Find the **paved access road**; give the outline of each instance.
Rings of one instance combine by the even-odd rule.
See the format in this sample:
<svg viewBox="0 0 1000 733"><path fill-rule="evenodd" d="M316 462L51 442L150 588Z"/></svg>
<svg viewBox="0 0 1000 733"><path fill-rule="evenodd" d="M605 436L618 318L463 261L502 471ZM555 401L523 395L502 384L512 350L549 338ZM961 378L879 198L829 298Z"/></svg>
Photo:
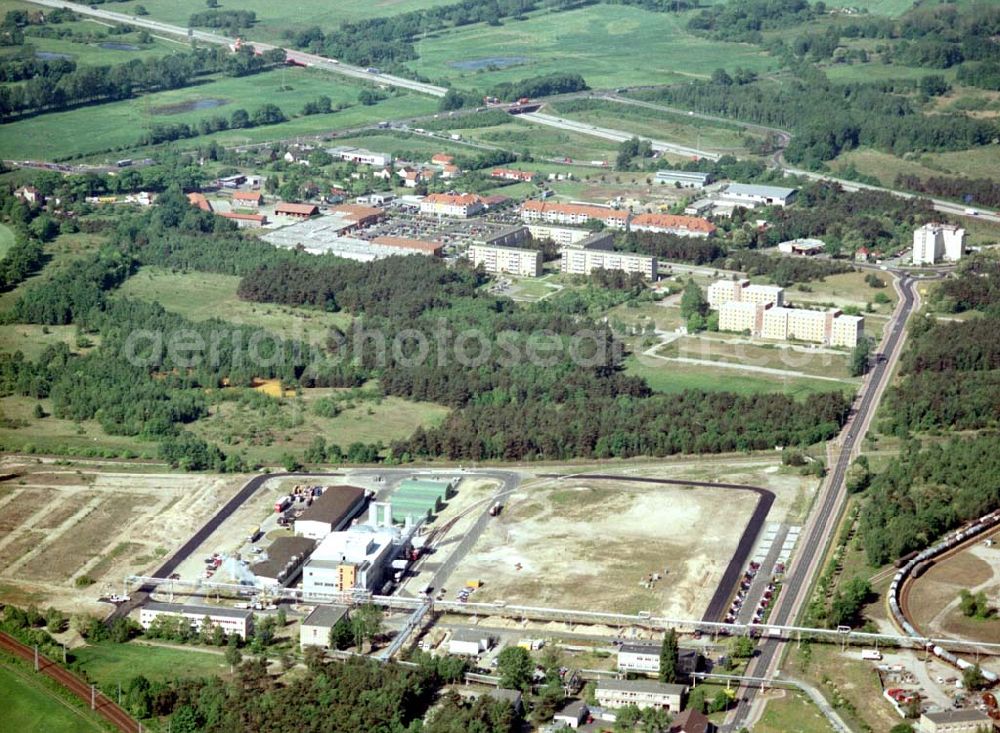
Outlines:
<svg viewBox="0 0 1000 733"><path fill-rule="evenodd" d="M810 522L800 536L796 560L786 578L777 604L770 617L770 622L777 625L789 625L794 621L799 609L807 600L812 581L840 515L846 495L844 480L857 442L862 438L877 407L902 347L905 326L916 305L915 280L904 274L900 281L901 301L897 312L892 319L882 343L882 351L887 358L876 362L863 390L853 417L843 429L842 449L822 490ZM781 650L781 640L767 638L758 647L758 656L751 661L746 674L751 677L768 678ZM756 693L756 688L743 687L739 702L724 730L737 731L749 722Z"/></svg>

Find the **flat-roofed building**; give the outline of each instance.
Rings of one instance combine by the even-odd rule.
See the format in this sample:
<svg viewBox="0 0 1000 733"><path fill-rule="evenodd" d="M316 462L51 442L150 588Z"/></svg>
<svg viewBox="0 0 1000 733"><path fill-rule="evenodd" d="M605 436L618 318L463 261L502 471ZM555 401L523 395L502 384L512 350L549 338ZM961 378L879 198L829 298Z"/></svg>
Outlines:
<svg viewBox="0 0 1000 733"><path fill-rule="evenodd" d="M532 237L536 239L550 239L557 245L561 247L571 246L587 238L593 234L588 230L557 226L555 225L534 223L527 226Z"/></svg>
<svg viewBox="0 0 1000 733"><path fill-rule="evenodd" d="M935 264L942 261L954 262L960 260L964 253L966 231L957 225L937 223L928 223L915 230L913 237L912 262L915 265Z"/></svg>
<svg viewBox="0 0 1000 733"><path fill-rule="evenodd" d="M341 605L318 605L313 610L300 624L300 649L304 650L308 646L317 646L325 649L330 648L330 632L337 623L348 616L348 607Z"/></svg>
<svg viewBox="0 0 1000 733"><path fill-rule="evenodd" d="M753 184L730 183L722 192L722 197L743 206L750 208L758 206L784 206L792 202L798 190L790 188Z"/></svg>
<svg viewBox="0 0 1000 733"><path fill-rule="evenodd" d="M766 339L779 340L786 340L788 332L788 315L792 309L781 307L774 307L767 310L762 320L762 325L760 336Z"/></svg>
<svg viewBox="0 0 1000 733"><path fill-rule="evenodd" d="M651 680L623 680L601 679L597 682L595 696L599 705L610 708L618 708L633 705L641 709L656 708L671 711L679 711L682 707L687 688L683 685L662 683Z"/></svg>
<svg viewBox="0 0 1000 733"><path fill-rule="evenodd" d="M832 312L818 311L797 308L790 309L787 318L787 331L786 338L819 343L828 343L833 317Z"/></svg>
<svg viewBox="0 0 1000 733"><path fill-rule="evenodd" d="M649 280L655 280L658 273L656 257L633 253L591 249L563 248L560 253L560 269L562 273L588 275L597 269L614 270L621 271L629 274L638 273Z"/></svg>
<svg viewBox="0 0 1000 733"><path fill-rule="evenodd" d="M707 299L710 307L717 308L728 302L747 302L762 305L782 305L784 289L780 287L767 285L751 284L749 280L729 280L721 279L711 283L707 289Z"/></svg>
<svg viewBox="0 0 1000 733"><path fill-rule="evenodd" d="M711 174L693 171L671 170L657 170L654 177L654 182L658 184L667 185L684 188L702 188L711 182Z"/></svg>
<svg viewBox="0 0 1000 733"><path fill-rule="evenodd" d="M315 498L312 502L295 521L294 528L296 534L315 540L322 540L331 533L343 529L365 507L366 491L358 487L346 485L334 485L326 488L321 495Z"/></svg>
<svg viewBox="0 0 1000 733"><path fill-rule="evenodd" d="M500 226L490 226L486 225L471 237L470 244L483 246L514 247L530 239L531 233L528 227L522 225Z"/></svg>
<svg viewBox="0 0 1000 733"><path fill-rule="evenodd" d="M624 642L619 648L617 658L617 667L620 672L645 672L654 673L659 671L660 663L661 644L638 642Z"/></svg>
<svg viewBox="0 0 1000 733"><path fill-rule="evenodd" d="M752 335L760 333L763 326L763 318L765 306L748 302L730 301L718 307L719 321L718 326L720 331L735 332L739 333L748 332Z"/></svg>
<svg viewBox="0 0 1000 733"><path fill-rule="evenodd" d="M331 533L321 541L304 567L302 587L304 597L308 599L319 599L354 589L377 590L383 587L387 576L391 575L390 562L395 552L401 545L400 531L394 527L379 527L364 524L351 527L344 531Z"/></svg>
<svg viewBox="0 0 1000 733"><path fill-rule="evenodd" d="M825 250L825 243L821 240L809 238L800 238L782 242L777 245L777 249L784 254L795 254L809 256L821 253Z"/></svg>
<svg viewBox="0 0 1000 733"><path fill-rule="evenodd" d="M392 161L392 156L388 154L375 152L356 147L337 147L325 151L334 157L347 162L352 162L360 164L381 167L389 165Z"/></svg>
<svg viewBox="0 0 1000 733"><path fill-rule="evenodd" d="M832 346L840 346L854 348L864 337L864 317L858 316L839 314L832 321L829 343Z"/></svg>
<svg viewBox="0 0 1000 733"><path fill-rule="evenodd" d="M521 213L522 221L529 224L536 222L546 222L560 224L583 224L592 219L600 221L610 228L615 229L625 229L630 217L630 212L596 204L572 203L548 203L536 200L528 200L521 205Z"/></svg>
<svg viewBox="0 0 1000 733"><path fill-rule="evenodd" d="M977 710L965 709L922 713L919 722L919 729L921 733L981 733L985 731L992 733L994 727L992 719L984 712Z"/></svg>
<svg viewBox="0 0 1000 733"><path fill-rule="evenodd" d="M253 630L253 614L250 610L233 609L214 606L198 606L170 603L148 602L140 608L139 622L143 629L149 629L154 620L163 615L188 619L194 631L200 631L203 621L207 617L211 623L220 626L227 636L234 634L246 640Z"/></svg>
<svg viewBox="0 0 1000 733"><path fill-rule="evenodd" d="M368 227L386 218L386 214L382 209L374 207L355 204L341 204L331 208L330 212L348 222L352 223L358 228L363 228Z"/></svg>
<svg viewBox="0 0 1000 733"><path fill-rule="evenodd" d="M393 236L378 236L371 240L372 243L409 251L430 256L440 256L444 247L441 243Z"/></svg>
<svg viewBox="0 0 1000 733"><path fill-rule="evenodd" d="M699 237L710 237L717 231L715 225L705 219L698 217L652 213L645 213L633 216L629 223L629 228L634 231L643 231L657 233L668 233L680 236Z"/></svg>
<svg viewBox="0 0 1000 733"><path fill-rule="evenodd" d="M461 656L476 656L490 648L492 640L489 634L474 628L470 629L458 628L453 631L448 643L448 653Z"/></svg>
<svg viewBox="0 0 1000 733"><path fill-rule="evenodd" d="M266 550L266 556L251 566L251 570L261 585L276 585L287 586L297 579L302 566L312 552L316 545L316 540L304 537L277 537Z"/></svg>
<svg viewBox="0 0 1000 733"><path fill-rule="evenodd" d="M480 197L474 194L437 193L426 196L420 203L420 213L424 215L457 217L458 218L467 218L483 212L485 207Z"/></svg>
<svg viewBox="0 0 1000 733"><path fill-rule="evenodd" d="M542 274L542 251L510 247L478 245L474 244L469 247L468 254L474 266L482 266L485 272L496 274L510 274L525 277L536 277Z"/></svg>

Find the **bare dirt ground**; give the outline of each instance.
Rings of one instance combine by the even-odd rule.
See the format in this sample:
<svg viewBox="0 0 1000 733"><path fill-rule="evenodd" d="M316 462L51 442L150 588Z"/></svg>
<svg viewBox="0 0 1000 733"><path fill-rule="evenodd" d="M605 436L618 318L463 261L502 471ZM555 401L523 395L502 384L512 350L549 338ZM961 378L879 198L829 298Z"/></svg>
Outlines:
<svg viewBox="0 0 1000 733"><path fill-rule="evenodd" d="M909 608L917 627L927 633L990 643L1000 643L1000 618L995 617L983 620L964 617L959 607L959 593L963 588L975 593L983 590L995 609L1000 591L1000 545L987 546L982 542L977 542L961 552L938 563L911 586ZM1000 540L1000 532L992 536L994 541Z"/></svg>
<svg viewBox="0 0 1000 733"><path fill-rule="evenodd" d="M168 474L84 472L34 464L14 467L17 473L0 483L0 600L53 605L67 612L107 612L108 606L98 603L96 598L109 592L120 592L125 575L147 573L195 530L244 483L247 477ZM96 581L87 587L76 587L76 580L84 575Z"/></svg>
<svg viewBox="0 0 1000 733"><path fill-rule="evenodd" d="M511 497L501 516L489 525L468 556L461 561L454 576L483 580L485 586L475 594L477 601L504 600L509 603L632 613L643 611L678 617L700 616L719 579L756 502L755 495L711 489L691 489L579 479L527 483ZM664 576L647 589L640 583L653 572Z"/></svg>

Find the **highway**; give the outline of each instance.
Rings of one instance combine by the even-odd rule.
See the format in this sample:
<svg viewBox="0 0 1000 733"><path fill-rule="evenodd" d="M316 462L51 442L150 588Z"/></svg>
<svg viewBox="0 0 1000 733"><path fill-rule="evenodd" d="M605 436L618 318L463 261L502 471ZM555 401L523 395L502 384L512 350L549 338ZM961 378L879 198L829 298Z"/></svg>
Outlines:
<svg viewBox="0 0 1000 733"><path fill-rule="evenodd" d="M812 581L822 562L823 556L839 520L846 496L844 480L857 444L862 438L874 414L900 354L905 337L905 325L918 303L914 280L904 274L899 282L901 298L896 313L887 326L881 349L886 359L877 360L870 373L857 404L855 414L843 429L839 454L822 489L815 508L799 542L798 554L787 576L777 603L769 619L773 625L791 625L811 592ZM780 639L765 638L758 646L758 654L749 664L746 674L752 677L771 677L782 647ZM745 687L740 690L739 701L724 730L735 731L751 723L756 689Z"/></svg>

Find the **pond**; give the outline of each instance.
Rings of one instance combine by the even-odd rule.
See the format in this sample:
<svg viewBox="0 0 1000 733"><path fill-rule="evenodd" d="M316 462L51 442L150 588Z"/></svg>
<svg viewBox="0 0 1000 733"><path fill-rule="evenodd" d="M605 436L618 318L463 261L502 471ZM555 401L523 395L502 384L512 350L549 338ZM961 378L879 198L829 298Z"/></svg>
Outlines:
<svg viewBox="0 0 1000 733"><path fill-rule="evenodd" d="M34 57L44 60L60 60L58 59L72 60L73 56L69 54L59 53L53 52L37 51Z"/></svg>
<svg viewBox="0 0 1000 733"><path fill-rule="evenodd" d="M472 71L493 67L501 69L522 64L528 61L528 57L518 56L507 56L503 57L486 57L449 62L450 67L461 70Z"/></svg>
<svg viewBox="0 0 1000 733"><path fill-rule="evenodd" d="M170 115L216 108L228 104L229 100L220 98L203 98L156 107L151 110L154 114L163 115Z"/></svg>
<svg viewBox="0 0 1000 733"><path fill-rule="evenodd" d="M99 44L101 48L110 50L131 51L137 51L141 50L140 47L131 44L119 42L104 42Z"/></svg>

